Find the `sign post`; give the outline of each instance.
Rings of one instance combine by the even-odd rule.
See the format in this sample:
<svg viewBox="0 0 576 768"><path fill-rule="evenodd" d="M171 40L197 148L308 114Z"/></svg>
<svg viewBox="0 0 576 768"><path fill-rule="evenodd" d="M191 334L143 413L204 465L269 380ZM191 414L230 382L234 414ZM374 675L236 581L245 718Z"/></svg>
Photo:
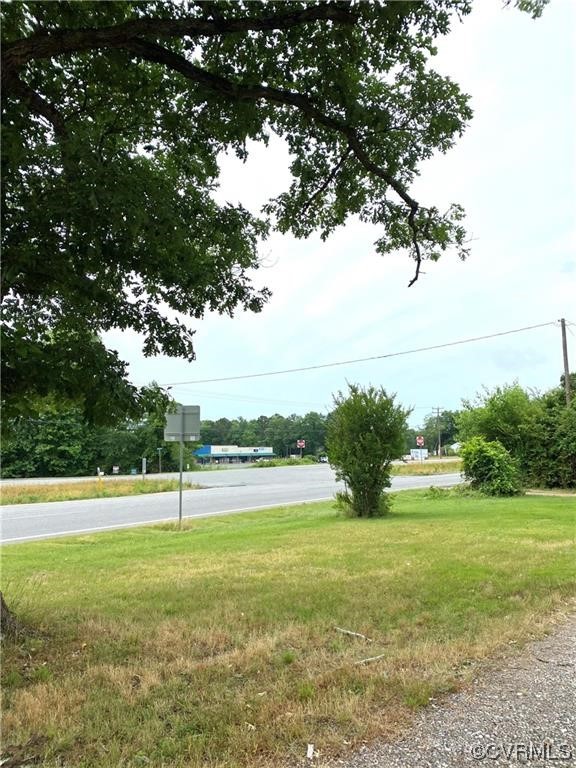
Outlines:
<svg viewBox="0 0 576 768"><path fill-rule="evenodd" d="M182 521L182 501L183 467L184 441L196 441L200 439L200 406L184 406L177 403L177 408L175 413L166 414L166 422L164 434L165 441L179 442L179 527L181 527Z"/></svg>
<svg viewBox="0 0 576 768"><path fill-rule="evenodd" d="M296 444L297 446L300 450L300 458L302 458L303 452L303 448L307 447L306 446L306 441L303 439L299 439Z"/></svg>
<svg viewBox="0 0 576 768"><path fill-rule="evenodd" d="M183 462L184 440L184 409L182 406L181 411L180 442L179 440L179 513L178 517L179 521L179 528L181 528L182 522L182 503L183 481Z"/></svg>
<svg viewBox="0 0 576 768"><path fill-rule="evenodd" d="M419 435L416 438L416 444L419 448L423 448L425 442L424 437L425 436ZM420 451L420 461L423 462L423 451Z"/></svg>

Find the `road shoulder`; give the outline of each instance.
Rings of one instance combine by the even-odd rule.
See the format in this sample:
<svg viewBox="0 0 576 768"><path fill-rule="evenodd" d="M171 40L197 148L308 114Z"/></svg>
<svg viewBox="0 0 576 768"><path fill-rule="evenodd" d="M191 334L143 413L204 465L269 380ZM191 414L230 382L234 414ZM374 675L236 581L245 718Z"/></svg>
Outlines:
<svg viewBox="0 0 576 768"><path fill-rule="evenodd" d="M442 702L430 704L415 720L408 735L397 742L366 747L357 754L336 764L342 768L457 768L475 765L504 766L529 765L533 768L548 766L576 766L576 614L563 618L549 637L526 646L520 654L495 663L484 670L469 690L445 698Z"/></svg>

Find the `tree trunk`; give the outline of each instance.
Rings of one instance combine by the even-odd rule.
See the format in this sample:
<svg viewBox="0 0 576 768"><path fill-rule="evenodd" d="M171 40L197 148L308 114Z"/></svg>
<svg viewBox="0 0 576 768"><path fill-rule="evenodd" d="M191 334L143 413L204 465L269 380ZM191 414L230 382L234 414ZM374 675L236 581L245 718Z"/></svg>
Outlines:
<svg viewBox="0 0 576 768"><path fill-rule="evenodd" d="M0 592L0 633L3 638L13 638L21 631L22 626L6 605L2 592Z"/></svg>

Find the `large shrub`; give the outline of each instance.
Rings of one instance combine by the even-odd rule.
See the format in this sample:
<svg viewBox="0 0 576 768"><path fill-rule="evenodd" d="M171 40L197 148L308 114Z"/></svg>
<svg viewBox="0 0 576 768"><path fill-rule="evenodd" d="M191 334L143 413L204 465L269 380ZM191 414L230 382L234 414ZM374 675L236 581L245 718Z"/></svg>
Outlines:
<svg viewBox="0 0 576 768"><path fill-rule="evenodd" d="M525 487L576 487L576 397L567 406L564 385L542 394L524 392L517 384L493 390L487 390L472 403L464 401L464 409L458 416L458 439L465 443L477 436L489 441L497 441L507 449L516 461ZM576 374L571 374L574 388L576 392Z"/></svg>
<svg viewBox="0 0 576 768"><path fill-rule="evenodd" d="M336 470L337 479L345 481L346 491L338 495L338 499L349 515L359 517L371 517L383 515L389 510L390 498L384 494L384 489L390 486L391 462L402 455L404 451L407 411L394 403L394 396L388 396L384 389L371 387L364 389L356 385L349 385L349 391L346 396L341 393L334 397L335 407L328 420L326 448L330 463Z"/></svg>
<svg viewBox="0 0 576 768"><path fill-rule="evenodd" d="M458 437L461 442L465 442L476 436L481 436L489 441L497 441L516 457L522 456L528 447L538 441L534 433L534 422L539 418L541 409L538 402L517 384L501 386L491 391L487 389L477 395L474 401L463 400L463 409L457 416Z"/></svg>
<svg viewBox="0 0 576 768"><path fill-rule="evenodd" d="M472 487L490 495L499 496L509 496L519 494L521 490L520 473L517 463L506 448L498 441L488 441L477 435L462 446L461 453L465 478L469 481Z"/></svg>
<svg viewBox="0 0 576 768"><path fill-rule="evenodd" d="M568 488L576 488L576 400L572 400L571 407L562 410L558 419L554 436L555 461L554 466L556 474L553 480L555 485Z"/></svg>

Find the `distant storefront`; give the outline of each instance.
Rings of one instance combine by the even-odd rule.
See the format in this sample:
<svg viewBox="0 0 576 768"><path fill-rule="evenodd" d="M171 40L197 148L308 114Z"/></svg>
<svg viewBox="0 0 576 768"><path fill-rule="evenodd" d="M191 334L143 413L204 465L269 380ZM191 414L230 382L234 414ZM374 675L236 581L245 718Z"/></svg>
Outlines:
<svg viewBox="0 0 576 768"><path fill-rule="evenodd" d="M219 446L213 445L204 445L194 451L194 454L200 464L231 463L249 463L261 460L270 459L275 456L272 447L240 447L236 445Z"/></svg>

